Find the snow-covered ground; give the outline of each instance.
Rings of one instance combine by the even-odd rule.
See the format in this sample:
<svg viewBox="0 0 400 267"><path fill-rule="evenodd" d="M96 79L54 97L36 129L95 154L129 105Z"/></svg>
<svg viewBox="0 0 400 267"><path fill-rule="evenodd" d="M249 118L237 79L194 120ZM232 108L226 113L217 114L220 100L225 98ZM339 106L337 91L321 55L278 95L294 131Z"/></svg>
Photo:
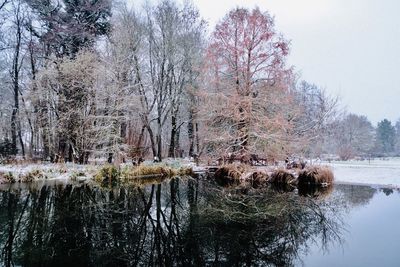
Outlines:
<svg viewBox="0 0 400 267"><path fill-rule="evenodd" d="M0 165L0 173L11 173L18 180L17 178L25 175L33 171L38 170L44 175L46 180L67 180L71 178L74 174L79 173L84 173L85 175L94 174L96 170L96 166L90 165L79 165L70 163L64 164L14 164Z"/></svg>
<svg viewBox="0 0 400 267"><path fill-rule="evenodd" d="M336 182L339 183L364 184L387 186L400 188L400 158L392 158L385 160L380 160L380 159L368 161L332 161L331 163L327 162L314 162L314 164L318 164L332 166L334 173ZM82 172L89 178L95 174L99 166L89 165L78 165L69 163L67 164L38 164L16 165L0 165L0 173L12 172L15 178L34 170L41 170L46 176L47 180L68 180L74 174ZM205 169L202 167L195 167L194 164L187 160L168 160L164 163L174 167L189 166L193 167L195 171L200 171Z"/></svg>
<svg viewBox="0 0 400 267"><path fill-rule="evenodd" d="M325 162L321 163L332 167L335 175L335 181L338 183L365 184L380 185L400 188L400 158L391 158L384 160L379 159L368 161L369 160L361 161L336 161L329 163Z"/></svg>
<svg viewBox="0 0 400 267"><path fill-rule="evenodd" d="M32 172L39 171L41 177L35 180L62 180L66 182L79 176L79 180L91 178L97 173L102 164L98 165L91 164L85 165L80 165L71 163L59 164L46 163L38 164L20 163L22 164L14 164L0 165L0 184L7 183L7 180L3 179L4 175L11 173L16 181L23 181L23 177ZM175 159L167 158L161 163L173 168L188 167L195 167L195 164L188 159ZM120 168L129 167L133 167L132 163L125 163L119 166ZM154 164L152 160L148 160L143 163L145 165L150 165Z"/></svg>

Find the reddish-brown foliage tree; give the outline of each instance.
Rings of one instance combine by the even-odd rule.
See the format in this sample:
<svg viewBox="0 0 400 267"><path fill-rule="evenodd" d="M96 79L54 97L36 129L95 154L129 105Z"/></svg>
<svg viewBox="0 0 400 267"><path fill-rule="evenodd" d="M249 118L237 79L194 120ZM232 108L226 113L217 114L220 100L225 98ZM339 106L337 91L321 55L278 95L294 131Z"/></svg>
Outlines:
<svg viewBox="0 0 400 267"><path fill-rule="evenodd" d="M273 18L267 13L263 13L257 8L251 11L240 8L231 11L216 27L211 39L208 49L208 63L205 78L207 87L205 95L205 118L208 129L208 136L209 149L225 153L245 154L262 152L267 154L281 152L285 153L285 143L290 132L291 123L297 111L290 107L293 99L289 89L293 81L290 69L286 67L285 60L289 50L289 44L280 34L275 31Z"/></svg>

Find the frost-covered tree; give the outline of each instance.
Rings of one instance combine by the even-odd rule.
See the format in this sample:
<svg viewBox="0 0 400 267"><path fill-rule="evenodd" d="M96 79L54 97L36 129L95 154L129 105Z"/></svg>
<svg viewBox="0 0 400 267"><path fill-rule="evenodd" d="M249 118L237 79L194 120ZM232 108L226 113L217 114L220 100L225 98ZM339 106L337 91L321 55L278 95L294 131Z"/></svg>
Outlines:
<svg viewBox="0 0 400 267"><path fill-rule="evenodd" d="M36 97L45 98L51 100L46 105L47 117L56 119L46 124L46 129L41 129L49 132L49 145L56 161L62 161L66 159L70 161L75 161L81 163L86 163L95 141L92 136L99 138L93 130L94 124L94 117L96 110L95 95L95 84L97 76L97 67L98 61L95 54L91 52L79 52L74 59L63 58L55 60L54 64L50 65L38 74Z"/></svg>
<svg viewBox="0 0 400 267"><path fill-rule="evenodd" d="M53 74L47 77L63 77L62 68L54 65L75 58L81 50L93 49L98 38L108 33L110 28L109 19L111 15L111 2L107 0L93 1L86 0L72 1L48 1L26 0L32 10L34 22L28 24L31 35L37 38L41 48L40 52L45 59L43 63L43 68L48 70ZM67 160L73 160L73 155L77 145L77 138L72 136L79 131L79 126L73 123L66 123L66 118L71 115L68 111L72 111L86 99L81 93L86 92L86 88L77 88L79 83L73 84L73 92L68 83L50 81L53 91L43 95L36 92L35 112L41 133L43 148L45 158L58 158L62 161ZM56 130L57 136L53 136L53 129L55 124L64 128ZM32 68L32 76L37 71ZM80 64L78 59L75 64ZM36 63L32 59L30 63ZM75 68L80 69L81 65ZM53 144L57 140L58 144Z"/></svg>
<svg viewBox="0 0 400 267"><path fill-rule="evenodd" d="M347 160L355 156L368 156L372 151L374 147L375 139L375 130L370 121L365 116L361 116L353 114L348 114L339 122L332 126L335 128L336 150L341 159Z"/></svg>
<svg viewBox="0 0 400 267"><path fill-rule="evenodd" d="M301 149L301 154L310 157L320 156L326 149L325 143L329 137L329 132L332 124L337 117L338 113L337 108L338 99L327 94L325 90L315 85L302 80L295 88L295 101L300 111L295 122L295 131L297 135L303 137L303 146Z"/></svg>
<svg viewBox="0 0 400 267"><path fill-rule="evenodd" d="M166 155L175 156L180 144L181 127L187 120L182 112L187 102L187 93L194 84L197 76L196 65L202 55L202 36L204 29L204 23L200 18L198 11L194 7L187 3L181 6L172 1L162 1L156 5L147 5L144 9L144 17L132 13L126 23L120 25L133 40L131 70L131 76L133 88L139 99L140 107L138 114L142 125L137 142L139 147L146 136L152 152L154 156L160 159Z"/></svg>

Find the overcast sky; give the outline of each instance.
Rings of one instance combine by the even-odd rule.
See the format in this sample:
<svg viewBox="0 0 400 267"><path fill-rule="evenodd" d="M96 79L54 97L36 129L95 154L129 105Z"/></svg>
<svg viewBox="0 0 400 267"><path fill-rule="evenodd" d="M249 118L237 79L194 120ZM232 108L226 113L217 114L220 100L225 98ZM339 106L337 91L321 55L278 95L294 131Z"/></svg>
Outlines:
<svg viewBox="0 0 400 267"><path fill-rule="evenodd" d="M209 22L209 26L213 27L229 10L237 6L252 8L257 6L275 16L276 27L291 43L291 53L289 57L289 63L295 66L297 70L301 72L303 79L323 87L332 94L340 96L342 104L351 112L367 116L375 124L384 118L391 120L394 124L400 117L400 1L396 0L250 0L243 1L234 0L193 0L194 4L198 7L202 16Z"/></svg>

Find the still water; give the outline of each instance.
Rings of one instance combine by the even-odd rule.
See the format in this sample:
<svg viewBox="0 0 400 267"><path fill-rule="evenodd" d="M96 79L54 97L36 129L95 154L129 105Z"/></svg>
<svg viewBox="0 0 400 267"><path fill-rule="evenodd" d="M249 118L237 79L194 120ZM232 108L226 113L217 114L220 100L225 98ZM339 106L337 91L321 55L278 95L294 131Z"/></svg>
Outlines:
<svg viewBox="0 0 400 267"><path fill-rule="evenodd" d="M396 190L376 188L368 186L337 185L332 189L321 191L315 190L286 192L280 189L222 188L203 178L179 178L158 183L108 188L85 184L47 184L3 186L0 192L0 227L1 265L8 266L400 266L400 193Z"/></svg>

